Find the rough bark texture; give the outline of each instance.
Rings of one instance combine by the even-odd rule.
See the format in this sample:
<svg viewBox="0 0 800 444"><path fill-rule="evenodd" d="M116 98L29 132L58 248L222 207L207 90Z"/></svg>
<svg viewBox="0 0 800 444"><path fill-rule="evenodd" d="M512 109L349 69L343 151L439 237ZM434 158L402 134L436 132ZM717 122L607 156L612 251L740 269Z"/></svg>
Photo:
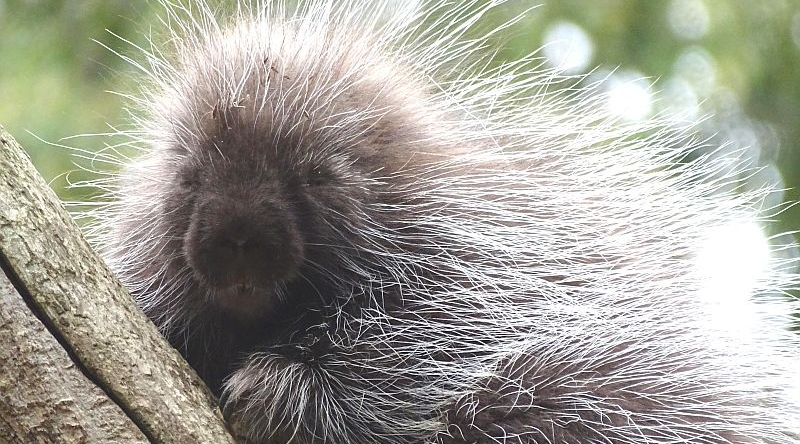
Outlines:
<svg viewBox="0 0 800 444"><path fill-rule="evenodd" d="M30 310L4 273L0 274L0 374L0 442L19 443L56 443L71 444L76 443L141 444L149 442L139 429L103 391L88 379L74 363L67 353Z"/></svg>
<svg viewBox="0 0 800 444"><path fill-rule="evenodd" d="M14 426L0 423L0 440L15 442L115 442L103 440L68 441L57 435L78 423L84 431L93 425L113 427L114 406L99 408L113 401L152 443L233 443L215 403L205 386L175 350L169 346L87 244L78 228L66 213L16 142L0 126L0 259L15 290L3 291L0 337L0 380L0 396L8 399L0 403L0 421L13 422ZM69 381L80 373L86 375L83 383L61 384L65 392L60 396L45 392L49 383L16 378L34 371ZM51 347L64 346L66 352L40 361L38 356L23 356L10 360L4 357L18 349L19 353L38 354L44 345L39 336L54 335L48 343ZM51 430L56 435L31 441L25 428L34 423L40 432ZM28 306L47 330L22 318L31 314L17 310ZM80 398L83 406L64 410L56 403ZM19 335L16 325L27 326L33 336ZM11 302L17 293L26 298L24 302ZM100 387L84 393L86 383ZM74 365L62 360L67 352ZM33 364L51 368L31 370ZM19 411L11 411L19 406L32 406ZM103 402L101 392L109 398ZM18 386L7 390L9 384ZM109 414L108 420L99 416Z"/></svg>

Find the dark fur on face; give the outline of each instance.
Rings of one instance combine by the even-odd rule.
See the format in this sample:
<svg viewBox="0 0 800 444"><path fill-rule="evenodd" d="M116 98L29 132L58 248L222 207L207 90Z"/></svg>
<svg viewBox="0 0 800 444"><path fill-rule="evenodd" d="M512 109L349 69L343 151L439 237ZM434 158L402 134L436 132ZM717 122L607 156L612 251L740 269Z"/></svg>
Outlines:
<svg viewBox="0 0 800 444"><path fill-rule="evenodd" d="M336 214L353 222L360 202L350 198L347 182L353 180L354 171L335 171L334 160L320 156L307 164L298 165L286 145L276 148L265 146L229 147L231 143L258 143L227 138L227 142L212 142L221 154L217 160L192 159L180 174L177 180L186 181L182 177L189 176L188 189L177 214L190 214L189 223L183 236L183 252L198 284L206 288L212 302L226 315L252 322L278 310L284 303L298 304L297 296L287 293L287 288L302 280L313 286L312 278L315 274L308 266L319 261L319 246L324 242L334 242L338 245L350 243L345 234L335 232L333 222L325 219ZM352 177L339 179L333 174L348 174ZM210 151L212 159L217 153Z"/></svg>
<svg viewBox="0 0 800 444"><path fill-rule="evenodd" d="M170 188L176 191L168 199L164 222L181 242L181 258L192 271L192 290L185 295L188 304L203 308L193 333L173 339L174 345L186 350L191 362L200 368L209 367L213 390L236 359L236 353L257 345L266 346L295 331L321 322L318 317L304 321L312 313L319 313L339 299L348 264L339 263L339 257L357 257L346 250L357 250L359 228L376 184L365 177L364 158L341 150L302 146L290 138L274 140L269 131L249 132L241 128L226 126L199 146L181 148L190 152L176 169Z"/></svg>

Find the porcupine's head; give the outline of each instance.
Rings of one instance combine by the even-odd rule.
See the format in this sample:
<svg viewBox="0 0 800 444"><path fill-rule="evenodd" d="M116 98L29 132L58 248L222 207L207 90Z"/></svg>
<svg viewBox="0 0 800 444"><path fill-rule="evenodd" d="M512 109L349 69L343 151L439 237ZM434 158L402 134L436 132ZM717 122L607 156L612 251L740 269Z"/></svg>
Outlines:
<svg viewBox="0 0 800 444"><path fill-rule="evenodd" d="M412 154L411 140L420 140L429 125L418 117L425 105L413 78L381 56L370 38L332 33L332 18L321 19L318 29L272 26L262 17L248 25L183 33L177 41L174 61L152 60L151 83L140 102L145 114L138 125L144 132L146 154L124 172L118 219L111 218L112 239L105 255L148 313L166 331L204 313L215 313L245 324L278 312L283 306L338 296L327 286L341 281L348 271L359 266L357 257L365 251L362 233L366 224L381 223L369 207L388 192L386 178L428 154Z"/></svg>

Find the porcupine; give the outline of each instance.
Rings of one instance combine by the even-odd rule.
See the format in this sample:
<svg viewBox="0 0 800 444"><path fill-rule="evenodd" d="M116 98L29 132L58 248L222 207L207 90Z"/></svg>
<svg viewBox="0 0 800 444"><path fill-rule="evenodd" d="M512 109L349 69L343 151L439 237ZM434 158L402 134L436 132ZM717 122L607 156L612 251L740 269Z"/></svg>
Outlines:
<svg viewBox="0 0 800 444"><path fill-rule="evenodd" d="M735 194L722 191L737 159L685 158L702 144L657 122L625 123L604 113L601 94L589 87L556 94L547 85L573 80L537 68L534 57L488 69L475 60L486 39L466 38L465 33L502 0L396 7L387 15L384 4L362 0L306 0L294 9L280 3L240 3L226 15L197 0L182 5L164 1L169 43L141 51L147 81L134 101L134 130L122 132L143 154L124 163L110 202L89 215L97 220L89 230L104 256L147 314L219 397L225 414L244 441L255 443L796 443L800 408L788 391L800 340L786 329L793 304L779 294L797 282L789 264L775 259L748 302L704 295L705 278L694 261L709 228L759 222L766 190ZM740 303L749 311L746 325L720 314L719 307Z"/></svg>

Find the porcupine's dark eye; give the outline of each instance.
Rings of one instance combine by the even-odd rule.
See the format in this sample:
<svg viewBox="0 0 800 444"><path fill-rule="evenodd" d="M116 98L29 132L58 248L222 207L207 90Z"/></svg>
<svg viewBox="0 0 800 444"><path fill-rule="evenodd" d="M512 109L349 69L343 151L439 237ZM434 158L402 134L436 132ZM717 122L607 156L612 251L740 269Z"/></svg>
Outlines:
<svg viewBox="0 0 800 444"><path fill-rule="evenodd" d="M305 181L305 185L311 187L319 187L331 185L336 179L333 173L330 169L320 165L316 165L309 169L306 174Z"/></svg>

